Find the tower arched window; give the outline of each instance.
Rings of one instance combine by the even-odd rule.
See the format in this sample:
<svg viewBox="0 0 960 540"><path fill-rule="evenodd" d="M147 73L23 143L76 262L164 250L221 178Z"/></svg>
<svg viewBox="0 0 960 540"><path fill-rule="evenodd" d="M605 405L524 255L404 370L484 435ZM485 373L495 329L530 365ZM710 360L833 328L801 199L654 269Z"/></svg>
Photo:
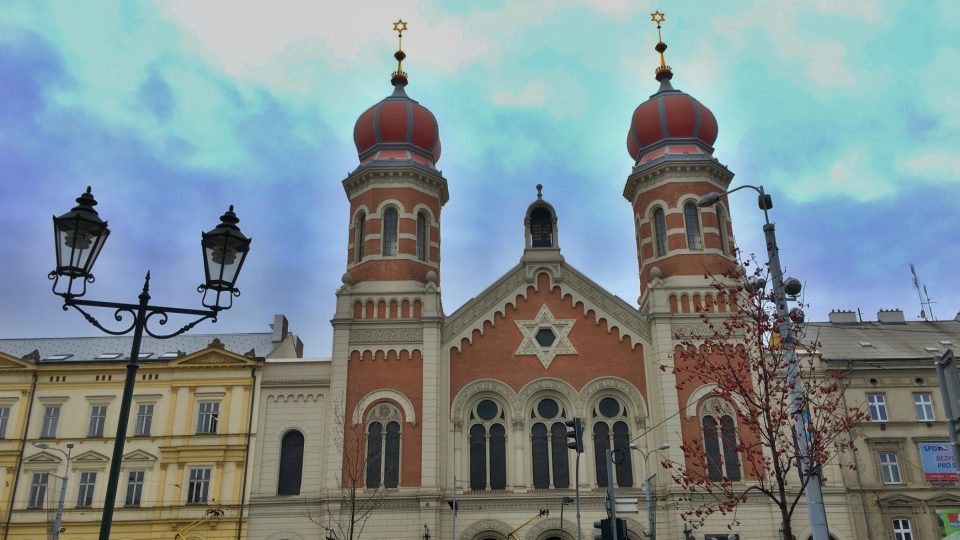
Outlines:
<svg viewBox="0 0 960 540"><path fill-rule="evenodd" d="M294 430L285 434L281 441L280 464L279 470L278 495L300 495L304 446L304 436L300 431Z"/></svg>
<svg viewBox="0 0 960 540"><path fill-rule="evenodd" d="M365 487L370 488L382 487L387 488L397 488L399 483L401 440L401 416L399 410L390 403L379 403L373 407L367 418L365 465Z"/></svg>
<svg viewBox="0 0 960 540"><path fill-rule="evenodd" d="M663 208L659 207L654 210L653 217L653 222L654 236L656 247L656 252L657 256L662 256L666 255L668 251L666 225L665 220L665 216Z"/></svg>
<svg viewBox="0 0 960 540"><path fill-rule="evenodd" d="M534 488L541 489L555 488L564 490L570 486L569 463L569 450L566 444L566 436L567 430L564 422L566 414L562 406L555 399L547 397L540 400L529 414L532 421L531 432L531 441Z"/></svg>
<svg viewBox="0 0 960 540"><path fill-rule="evenodd" d="M365 212L360 212L356 217L354 229L355 234L354 243L354 253L355 261L358 262L362 261L364 254L365 228L366 215Z"/></svg>
<svg viewBox="0 0 960 540"><path fill-rule="evenodd" d="M547 208L539 205L530 212L530 220L531 247L553 247L553 213Z"/></svg>
<svg viewBox="0 0 960 540"><path fill-rule="evenodd" d="M694 202L688 201L684 206L684 217L688 249L693 250L698 250L702 249L702 240L698 206Z"/></svg>
<svg viewBox="0 0 960 540"><path fill-rule="evenodd" d="M719 203L716 207L716 212L718 224L720 240L720 249L723 254L730 254L729 241L726 222L726 217L724 208Z"/></svg>
<svg viewBox="0 0 960 540"><path fill-rule="evenodd" d="M597 484L601 487L607 487L607 470L606 449L619 450L623 459L616 467L614 471L615 483L620 487L633 487L633 474L629 427L626 409L618 399L608 396L600 399L594 407L592 416L593 428L593 437Z"/></svg>
<svg viewBox="0 0 960 540"><path fill-rule="evenodd" d="M384 209L382 221L383 220L381 240L382 244L382 256L392 256L396 254L398 237L398 212L395 207L391 206Z"/></svg>
<svg viewBox="0 0 960 540"><path fill-rule="evenodd" d="M707 401L704 407L701 420L704 445L707 461L706 465L708 476L715 481L726 479L732 481L741 481L739 454L737 450L738 438L735 421L731 412L724 402L715 398Z"/></svg>
<svg viewBox="0 0 960 540"><path fill-rule="evenodd" d="M418 260L426 261L428 257L430 236L429 231L430 223L428 215L423 210L417 214L417 243L416 247Z"/></svg>
<svg viewBox="0 0 960 540"><path fill-rule="evenodd" d="M483 399L471 410L469 418L469 466L470 486L471 490L483 490L487 489L500 490L506 489L506 423L504 410L495 400Z"/></svg>

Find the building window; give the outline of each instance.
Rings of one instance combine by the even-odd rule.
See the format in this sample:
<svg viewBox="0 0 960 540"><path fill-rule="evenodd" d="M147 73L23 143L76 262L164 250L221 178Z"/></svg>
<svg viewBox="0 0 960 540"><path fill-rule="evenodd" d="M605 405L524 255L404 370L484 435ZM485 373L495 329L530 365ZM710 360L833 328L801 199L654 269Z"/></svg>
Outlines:
<svg viewBox="0 0 960 540"><path fill-rule="evenodd" d="M894 540L913 540L912 530L908 519L894 519L893 524Z"/></svg>
<svg viewBox="0 0 960 540"><path fill-rule="evenodd" d="M397 488L399 484L401 428L401 417L398 409L389 403L379 403L372 409L367 422L366 453L366 487L371 488L383 487L388 488Z"/></svg>
<svg viewBox="0 0 960 540"><path fill-rule="evenodd" d="M0 438L6 438L6 432L9 420L10 412L10 407L0 407Z"/></svg>
<svg viewBox="0 0 960 540"><path fill-rule="evenodd" d="M281 442L280 462L278 488L278 495L300 495L304 446L304 436L300 431L294 430L285 434Z"/></svg>
<svg viewBox="0 0 960 540"><path fill-rule="evenodd" d="M653 216L653 225L657 256L662 256L666 255L668 251L667 238L667 233L665 219L665 215L663 209L659 207L655 209Z"/></svg>
<svg viewBox="0 0 960 540"><path fill-rule="evenodd" d="M142 403L138 405L134 436L149 436L151 433L152 418L154 410L154 404L150 403Z"/></svg>
<svg viewBox="0 0 960 540"><path fill-rule="evenodd" d="M91 507L92 505L97 473L95 472L82 472L80 475L78 496L77 497L77 507Z"/></svg>
<svg viewBox="0 0 960 540"><path fill-rule="evenodd" d="M530 223L531 247L538 248L548 248L553 247L553 240L552 236L553 230L553 216L549 209L543 206L539 206L530 212Z"/></svg>
<svg viewBox="0 0 960 540"><path fill-rule="evenodd" d="M210 468L199 468L197 469L191 469L189 479L187 501L188 504L200 504L207 503L208 499L211 476L212 472Z"/></svg>
<svg viewBox="0 0 960 540"><path fill-rule="evenodd" d="M601 487L607 487L607 469L606 450L610 449L619 450L623 459L615 466L615 481L618 487L633 487L633 479L629 427L626 409L618 399L611 397L604 397L598 401L593 411L593 436L597 485Z"/></svg>
<svg viewBox="0 0 960 540"><path fill-rule="evenodd" d="M422 261L428 260L430 234L429 233L429 228L430 224L429 219L426 213L422 211L417 214L417 258Z"/></svg>
<svg viewBox="0 0 960 540"><path fill-rule="evenodd" d="M125 506L136 507L140 507L144 481L144 471L129 471L128 477L125 502Z"/></svg>
<svg viewBox="0 0 960 540"><path fill-rule="evenodd" d="M61 407L58 405L56 406L47 406L44 408L43 421L41 433L41 438L55 438L56 436Z"/></svg>
<svg viewBox="0 0 960 540"><path fill-rule="evenodd" d="M361 262L364 256L365 228L366 215L364 212L360 212L356 218L355 225L354 251L355 255L355 262Z"/></svg>
<svg viewBox="0 0 960 540"><path fill-rule="evenodd" d="M33 509L43 508L47 489L49 475L45 472L40 473L33 473L32 477L30 494L28 501L28 508L35 508Z"/></svg>
<svg viewBox="0 0 960 540"><path fill-rule="evenodd" d="M218 420L220 402L215 401L209 402L199 402L199 411L197 421L197 434L217 434Z"/></svg>
<svg viewBox="0 0 960 540"><path fill-rule="evenodd" d="M104 432L104 427L107 410L107 405L94 405L91 409L88 430L88 437L102 437Z"/></svg>
<svg viewBox="0 0 960 540"><path fill-rule="evenodd" d="M879 459L883 484L900 484L902 481L896 452L879 452Z"/></svg>
<svg viewBox="0 0 960 540"><path fill-rule="evenodd" d="M705 402L702 412L702 429L707 461L707 471L710 478L715 481L727 480L732 481L741 481L741 476L738 447L739 443L733 414L722 400L713 398Z"/></svg>
<svg viewBox="0 0 960 540"><path fill-rule="evenodd" d="M699 219L699 212L695 202L687 202L684 206L684 216L687 240L688 249L693 250L698 250L702 249L701 229Z"/></svg>
<svg viewBox="0 0 960 540"><path fill-rule="evenodd" d="M931 394L927 393L919 393L914 395L915 408L918 421L931 422L935 420L932 398Z"/></svg>
<svg viewBox="0 0 960 540"><path fill-rule="evenodd" d="M381 238L382 244L382 256L392 256L396 254L397 246L398 224L398 213L396 208L391 206L385 209L383 215L383 230Z"/></svg>
<svg viewBox="0 0 960 540"><path fill-rule="evenodd" d="M483 399L471 410L469 418L469 459L470 489L475 490L484 490L488 488L495 490L506 490L506 423L504 410L495 400Z"/></svg>
<svg viewBox="0 0 960 540"><path fill-rule="evenodd" d="M718 204L716 207L716 213L719 231L720 241L720 249L723 254L730 254L728 233L727 228L725 211L723 207Z"/></svg>
<svg viewBox="0 0 960 540"><path fill-rule="evenodd" d="M888 422L888 417L884 394L868 394L867 396L868 408L871 420L874 422Z"/></svg>
<svg viewBox="0 0 960 540"><path fill-rule="evenodd" d="M533 422L531 429L531 440L534 488L541 489L548 489L552 487L558 489L566 489L570 487L568 450L566 443L566 426L564 422L566 414L562 406L553 398L545 398L540 400L531 412L531 418Z"/></svg>

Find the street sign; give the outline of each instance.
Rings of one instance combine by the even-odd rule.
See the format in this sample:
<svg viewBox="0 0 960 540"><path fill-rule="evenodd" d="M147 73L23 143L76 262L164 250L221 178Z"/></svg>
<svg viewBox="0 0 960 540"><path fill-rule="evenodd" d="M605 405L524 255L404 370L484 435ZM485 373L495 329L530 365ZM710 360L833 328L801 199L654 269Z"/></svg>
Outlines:
<svg viewBox="0 0 960 540"><path fill-rule="evenodd" d="M639 513L638 498L616 498L616 510L617 514L626 513Z"/></svg>

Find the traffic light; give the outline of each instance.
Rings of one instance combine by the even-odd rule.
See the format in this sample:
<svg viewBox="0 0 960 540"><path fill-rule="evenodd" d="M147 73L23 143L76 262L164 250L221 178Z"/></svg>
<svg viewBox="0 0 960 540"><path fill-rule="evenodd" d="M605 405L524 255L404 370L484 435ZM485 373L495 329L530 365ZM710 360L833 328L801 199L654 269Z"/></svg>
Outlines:
<svg viewBox="0 0 960 540"><path fill-rule="evenodd" d="M582 423L580 418L573 418L573 419L565 421L565 425L569 428L567 432L567 447L576 450L577 453L583 453L584 449L583 440L583 430Z"/></svg>
<svg viewBox="0 0 960 540"><path fill-rule="evenodd" d="M599 533L595 535L595 540L613 540L615 531L617 540L628 540L626 521L620 518L613 519L611 518L606 518L599 521L594 521L594 528L599 530Z"/></svg>

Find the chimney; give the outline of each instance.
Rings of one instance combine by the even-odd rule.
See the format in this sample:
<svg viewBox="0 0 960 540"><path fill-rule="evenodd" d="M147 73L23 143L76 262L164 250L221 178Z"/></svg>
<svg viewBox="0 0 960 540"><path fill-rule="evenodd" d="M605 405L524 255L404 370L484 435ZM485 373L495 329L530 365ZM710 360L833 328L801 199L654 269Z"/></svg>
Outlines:
<svg viewBox="0 0 960 540"><path fill-rule="evenodd" d="M905 324L904 312L900 309L884 310L882 309L878 311L877 315L879 323L888 324Z"/></svg>
<svg viewBox="0 0 960 540"><path fill-rule="evenodd" d="M276 314L274 318L274 322L270 325L272 330L272 335L271 339L273 343L278 343L284 340L288 333L288 321L284 314Z"/></svg>
<svg viewBox="0 0 960 540"><path fill-rule="evenodd" d="M857 323L858 321L855 311L850 311L832 310L829 314L829 322L832 324L844 324Z"/></svg>

